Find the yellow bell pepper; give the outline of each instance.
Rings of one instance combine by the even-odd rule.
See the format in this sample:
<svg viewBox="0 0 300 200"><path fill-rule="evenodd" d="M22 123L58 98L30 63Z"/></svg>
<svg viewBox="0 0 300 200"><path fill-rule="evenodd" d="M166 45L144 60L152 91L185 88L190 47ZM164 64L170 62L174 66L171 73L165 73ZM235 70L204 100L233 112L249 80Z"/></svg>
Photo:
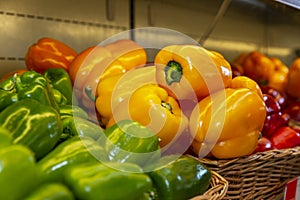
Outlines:
<svg viewBox="0 0 300 200"><path fill-rule="evenodd" d="M238 76L232 79L230 88L236 89L241 88L247 88L255 92L263 99L263 94L260 87L257 82L256 82L250 78L245 76Z"/></svg>
<svg viewBox="0 0 300 200"><path fill-rule="evenodd" d="M169 96L166 90L158 85L154 83L150 83L141 86L132 93L129 97L118 104L113 111L113 117L108 121L107 127L111 126L117 122L124 119L130 119L138 122L154 131L160 139L160 146L163 147L169 145L177 139L186 129L188 125L188 121L186 117L182 112L177 101L173 97Z"/></svg>
<svg viewBox="0 0 300 200"><path fill-rule="evenodd" d="M300 58L298 58L294 60L289 69L288 78L287 84L285 90L288 95L294 98L300 98Z"/></svg>
<svg viewBox="0 0 300 200"><path fill-rule="evenodd" d="M159 51L155 58L155 64L157 68L157 73L156 75L158 83L168 90L173 97L180 100L184 99L199 100L218 90L223 89L229 86L232 76L231 65L226 61L222 55L216 52L207 50L197 45L172 45L164 48Z"/></svg>
<svg viewBox="0 0 300 200"><path fill-rule="evenodd" d="M243 85L241 80L233 80L233 88L227 88L224 90L219 91L201 100L191 113L189 126L191 134L194 139L192 145L192 150L201 157L211 155L220 159L227 159L250 155L256 148L260 132L263 127L264 121L266 117L266 107L264 102L260 95L261 91L254 89L252 84L245 83L246 87L250 86L252 89L240 87Z"/></svg>
<svg viewBox="0 0 300 200"><path fill-rule="evenodd" d="M148 67L143 67L131 70L125 73L118 74L110 76L100 79L97 87L96 108L99 115L98 118L102 126L106 126L110 118L112 118L112 111L115 106L129 96L140 86L144 84L152 83L156 83L155 76L155 66L146 66Z"/></svg>
<svg viewBox="0 0 300 200"><path fill-rule="evenodd" d="M275 66L274 73L271 77L270 75L268 82L268 86L269 86L281 92L284 92L287 82L287 78L289 70L289 69L282 61L277 58L271 58Z"/></svg>

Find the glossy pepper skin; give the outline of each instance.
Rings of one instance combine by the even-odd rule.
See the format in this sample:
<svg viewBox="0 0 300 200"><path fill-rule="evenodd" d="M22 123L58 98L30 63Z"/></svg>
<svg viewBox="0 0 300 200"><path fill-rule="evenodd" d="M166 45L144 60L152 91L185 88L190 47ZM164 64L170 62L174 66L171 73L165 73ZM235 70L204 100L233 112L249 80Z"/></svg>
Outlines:
<svg viewBox="0 0 300 200"><path fill-rule="evenodd" d="M103 127L105 127L109 120L113 115L113 110L116 105L132 94L135 89L140 86L145 84L152 83L156 83L155 77L155 73L156 69L155 66L147 66L131 70L125 73L118 74L110 76L100 79L97 87L96 108L99 115L98 119Z"/></svg>
<svg viewBox="0 0 300 200"><path fill-rule="evenodd" d="M34 71L27 71L19 75L15 74L15 75L5 80L4 82L0 83L0 110L2 110L6 107L20 100L25 99L34 99L38 101L43 104L50 106L58 110L58 105L56 101L52 90L46 78L42 75Z"/></svg>
<svg viewBox="0 0 300 200"><path fill-rule="evenodd" d="M0 127L0 149L6 147L6 146L10 146L13 142L13 139L9 131L5 128L4 127Z"/></svg>
<svg viewBox="0 0 300 200"><path fill-rule="evenodd" d="M137 200L142 198L147 191L151 188L152 184L150 177L145 174L143 174L141 168L137 165L130 163L116 163L99 163L84 165L78 165L73 167L68 170L65 176L66 183L70 189L71 188L75 195L78 199L95 200L119 200L128 199Z"/></svg>
<svg viewBox="0 0 300 200"><path fill-rule="evenodd" d="M173 97L169 96L168 92L163 88L156 84L145 84L140 87L133 92L131 96L127 99L118 104L113 111L113 118L110 119L107 125L109 127L116 123L114 121L119 121L125 119L131 119L138 122L144 126L146 126L156 133L160 140L160 147L163 147L167 145L172 143L188 126L188 122L186 116L182 112L177 101Z"/></svg>
<svg viewBox="0 0 300 200"><path fill-rule="evenodd" d="M59 91L59 92L62 96L61 99L62 100L58 102L59 105L63 105L65 104L72 105L72 101L73 91L72 83L68 73L63 69L61 68L49 68L51 69L47 69L43 74L44 76L47 80L52 88Z"/></svg>
<svg viewBox="0 0 300 200"><path fill-rule="evenodd" d="M71 64L69 73L74 85L74 89L77 97L83 106L88 109L94 109L95 99L96 94L97 96L97 85L100 79L109 76L118 74L123 73L132 69L146 64L147 58L146 52L143 47L131 40L123 39L101 46L96 46L88 48L81 52L75 59Z"/></svg>
<svg viewBox="0 0 300 200"><path fill-rule="evenodd" d="M61 142L70 138L77 135L80 136L87 136L92 138L95 140L97 140L103 132L103 129L98 125L93 122L88 120L88 114L81 107L74 105L64 105L60 106L60 116L62 121L63 127L63 131L61 136L60 141Z"/></svg>
<svg viewBox="0 0 300 200"><path fill-rule="evenodd" d="M57 111L53 108L49 106L43 104L33 99L23 99L5 108L0 114L0 125L8 130L12 134L14 144L22 144L29 147L35 154L36 160L42 157L46 154L55 146L59 139L61 135L62 131L62 123L59 115Z"/></svg>
<svg viewBox="0 0 300 200"><path fill-rule="evenodd" d="M294 98L300 98L300 58L298 58L294 60L289 69L288 78L287 84L285 90L288 95Z"/></svg>
<svg viewBox="0 0 300 200"><path fill-rule="evenodd" d="M24 146L20 145L12 145L0 149L0 187L1 185L0 199L11 200L15 200L22 199L26 196L39 184L39 180L37 171L36 167L35 158L33 154L29 149Z"/></svg>
<svg viewBox="0 0 300 200"><path fill-rule="evenodd" d="M182 99L199 100L205 97L211 93L229 86L232 76L231 66L222 55L216 52L207 50L197 45L172 45L164 48L158 52L155 58L155 64L157 68L156 77L159 84L171 91L174 98L182 100Z"/></svg>
<svg viewBox="0 0 300 200"><path fill-rule="evenodd" d="M205 156L210 152L215 157L221 159L228 159L252 154L257 146L259 135L263 127L266 116L266 107L264 102L260 95L254 90L246 88L228 88L223 91L219 91L200 101L193 111L190 118L190 130L194 140L192 144L192 148L195 153L200 156Z"/></svg>
<svg viewBox="0 0 300 200"><path fill-rule="evenodd" d="M104 131L104 135L98 139L99 144L104 147L110 161L122 163L134 163L138 165L142 166L150 159L155 159L156 156L160 156L159 140L156 134L151 130L146 127L135 121L129 120L122 120L108 128Z"/></svg>
<svg viewBox="0 0 300 200"><path fill-rule="evenodd" d="M286 126L282 126L284 127L281 127L277 130L275 132L270 139L272 143L274 148L279 149L281 149L292 148L300 145L300 133L290 127Z"/></svg>
<svg viewBox="0 0 300 200"><path fill-rule="evenodd" d="M60 183L48 183L46 184L42 184L42 185L38 187L25 198L25 200L75 200L74 196L70 190L64 185Z"/></svg>
<svg viewBox="0 0 300 200"><path fill-rule="evenodd" d="M70 63L71 63L77 54L77 52L72 48L66 44L60 41L53 38L41 38L36 42L38 43L33 44L29 47L25 57L25 62L28 69L31 70L38 71L36 72L42 73L46 70L50 68L61 68L67 71L68 71Z"/></svg>
<svg viewBox="0 0 300 200"><path fill-rule="evenodd" d="M152 180L155 189L156 188L158 199L165 200L179 200L192 198L192 197L203 194L209 187L211 179L211 173L209 169L197 160L189 156L183 155L175 160L168 162L164 165L148 173ZM164 157L160 159L162 161L168 157Z"/></svg>
<svg viewBox="0 0 300 200"><path fill-rule="evenodd" d="M57 146L50 152L37 162L37 167L40 174L41 180L44 182L63 182L65 172L69 168L80 164L98 162L107 160L107 156L102 147L97 144L97 142L90 138L84 137L75 136L61 143Z"/></svg>

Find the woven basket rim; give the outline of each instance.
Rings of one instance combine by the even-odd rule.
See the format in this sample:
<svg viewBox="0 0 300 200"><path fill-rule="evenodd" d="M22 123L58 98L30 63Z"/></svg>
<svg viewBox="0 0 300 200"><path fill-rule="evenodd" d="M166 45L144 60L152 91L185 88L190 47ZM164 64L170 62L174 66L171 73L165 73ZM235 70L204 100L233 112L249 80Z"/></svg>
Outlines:
<svg viewBox="0 0 300 200"><path fill-rule="evenodd" d="M233 163L247 163L255 161L265 161L270 159L271 158L278 158L283 157L289 155L289 156L293 155L292 156L300 155L300 146L296 146L298 147L283 149L275 149L262 152L258 152L250 155L249 156L245 156L232 159L219 159L203 158L199 158L199 159L202 163L207 164L218 167L225 167Z"/></svg>

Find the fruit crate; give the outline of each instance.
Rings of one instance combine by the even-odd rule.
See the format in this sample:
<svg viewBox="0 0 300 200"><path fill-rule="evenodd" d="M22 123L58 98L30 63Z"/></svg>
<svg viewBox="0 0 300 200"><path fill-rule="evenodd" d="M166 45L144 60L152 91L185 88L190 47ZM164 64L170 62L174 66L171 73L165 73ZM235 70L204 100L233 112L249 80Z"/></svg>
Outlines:
<svg viewBox="0 0 300 200"><path fill-rule="evenodd" d="M286 183L290 180L300 175L300 146L297 147L279 150L271 150L263 152L259 152L248 156L227 160L215 160L204 158L199 160L211 169L219 174L228 181L228 190L223 199L275 199L278 195L283 194Z"/></svg>

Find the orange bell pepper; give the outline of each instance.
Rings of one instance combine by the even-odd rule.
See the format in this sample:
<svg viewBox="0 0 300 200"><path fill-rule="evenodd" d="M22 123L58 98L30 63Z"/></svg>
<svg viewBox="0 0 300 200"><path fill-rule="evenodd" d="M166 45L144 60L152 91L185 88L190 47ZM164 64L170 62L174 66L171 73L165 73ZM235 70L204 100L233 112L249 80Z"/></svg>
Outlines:
<svg viewBox="0 0 300 200"><path fill-rule="evenodd" d="M69 46L66 44L62 42L52 38L41 38L34 44L29 47L25 57L25 62L28 69L31 70L38 71L36 72L42 73L48 69L51 68L62 68L68 71L69 69L70 64L73 60L77 54L77 52Z"/></svg>
<svg viewBox="0 0 300 200"><path fill-rule="evenodd" d="M139 45L133 41L124 39L108 44L104 46L97 46L91 47L87 49L82 52L75 58L70 67L70 76L74 84L74 89L77 97L83 106L89 110L95 110L95 102L97 94L97 86L100 79L110 76L127 72L129 70L146 64L147 58L145 50Z"/></svg>
<svg viewBox="0 0 300 200"><path fill-rule="evenodd" d="M288 95L294 98L300 98L300 58L298 58L294 60L289 69L287 84L285 90Z"/></svg>
<svg viewBox="0 0 300 200"><path fill-rule="evenodd" d="M197 45L172 45L166 47L159 51L155 58L155 64L157 68L157 79L158 83L168 90L173 97L180 100L186 99L195 100L199 100L218 90L223 89L229 86L232 76L231 66L224 58L221 54L213 51L209 51Z"/></svg>
<svg viewBox="0 0 300 200"><path fill-rule="evenodd" d="M125 99L116 106L113 111L113 117L108 120L107 127L111 126L117 122L124 119L130 119L138 122L154 131L160 139L159 145L162 147L172 144L186 129L188 125L188 121L186 117L182 112L177 101L172 97L168 94L166 90L155 83L149 83L141 86L134 90L132 94Z"/></svg>
<svg viewBox="0 0 300 200"><path fill-rule="evenodd" d="M263 127L264 121L266 117L266 107L264 102L260 95L261 91L255 89L252 84L245 83L247 87L250 86L250 89L241 87L244 83L240 84L241 79L238 80L233 80L233 88L226 88L225 90L221 90L201 100L191 113L189 125L191 134L194 139L192 145L192 150L201 157L202 156L211 155L220 159L229 159L249 155L255 151L260 133Z"/></svg>
<svg viewBox="0 0 300 200"><path fill-rule="evenodd" d="M269 80L269 77L272 77L274 73L275 69L275 65L273 61L270 58L263 54L257 51L253 51L249 53L249 54L241 56L240 59L238 59L242 66L244 70L244 75L249 77L255 81L259 83L259 85L264 85L268 84Z"/></svg>

